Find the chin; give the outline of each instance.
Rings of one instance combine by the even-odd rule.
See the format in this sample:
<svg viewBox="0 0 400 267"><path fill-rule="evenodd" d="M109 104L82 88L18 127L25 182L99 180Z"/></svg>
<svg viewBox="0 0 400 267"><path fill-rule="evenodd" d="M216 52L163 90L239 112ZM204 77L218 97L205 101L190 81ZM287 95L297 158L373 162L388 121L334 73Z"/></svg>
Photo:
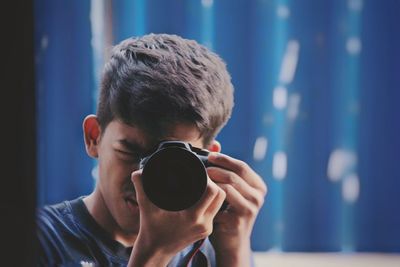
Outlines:
<svg viewBox="0 0 400 267"><path fill-rule="evenodd" d="M122 228L125 234L126 233L128 235L138 235L139 231L139 223L135 224L129 223L131 224L127 225Z"/></svg>

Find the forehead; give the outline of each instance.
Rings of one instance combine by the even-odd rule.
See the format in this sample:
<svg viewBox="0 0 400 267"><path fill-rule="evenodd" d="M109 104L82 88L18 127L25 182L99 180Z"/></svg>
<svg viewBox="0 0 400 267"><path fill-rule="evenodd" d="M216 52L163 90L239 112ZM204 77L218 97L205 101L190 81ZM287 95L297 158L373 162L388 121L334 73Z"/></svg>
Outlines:
<svg viewBox="0 0 400 267"><path fill-rule="evenodd" d="M142 129L138 127L126 124L122 122L117 120L112 120L108 125L105 130L104 134L104 138L112 142L121 142L123 139L126 142L135 144L145 149L152 147L158 143L163 140L176 140L185 141L190 143L195 146L200 147L202 146L202 139L200 133L197 128L193 125L185 124L177 124L173 126L169 132L165 136L153 137L148 134Z"/></svg>

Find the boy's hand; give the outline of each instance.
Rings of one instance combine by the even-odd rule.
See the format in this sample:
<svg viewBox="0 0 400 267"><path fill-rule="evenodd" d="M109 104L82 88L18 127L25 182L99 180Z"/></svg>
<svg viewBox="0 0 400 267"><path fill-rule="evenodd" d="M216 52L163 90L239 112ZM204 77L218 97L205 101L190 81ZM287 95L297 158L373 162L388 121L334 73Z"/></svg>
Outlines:
<svg viewBox="0 0 400 267"><path fill-rule="evenodd" d="M208 178L208 183L206 191L201 200L194 206L186 210L173 212L160 209L157 207L148 199L143 190L141 178L141 170L132 173L131 177L136 190L137 200L140 211L140 228L128 266L166 266L173 256L186 247L199 240L205 238L210 235L213 229L213 220L220 208L226 196L225 192L212 181Z"/></svg>
<svg viewBox="0 0 400 267"><path fill-rule="evenodd" d="M261 177L257 174L245 163L241 161L222 154L212 152L209 156L208 161L222 168L212 167L207 168L208 176L221 188L226 192L226 200L229 204L228 209L217 214L214 220L214 229L210 239L216 251L217 262L218 266L250 266L251 251L250 244L250 237L256 217L263 203L267 192L267 188Z"/></svg>

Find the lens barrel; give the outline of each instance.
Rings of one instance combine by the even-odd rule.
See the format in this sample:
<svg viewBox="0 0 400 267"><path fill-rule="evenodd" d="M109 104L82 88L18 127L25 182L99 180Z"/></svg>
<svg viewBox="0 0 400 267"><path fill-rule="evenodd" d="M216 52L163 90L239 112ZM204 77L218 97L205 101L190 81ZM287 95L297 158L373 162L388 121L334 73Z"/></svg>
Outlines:
<svg viewBox="0 0 400 267"><path fill-rule="evenodd" d="M191 146L186 143L169 141L161 144L155 153L142 160L141 165L143 169L142 173L144 190L148 198L157 206L165 210L174 211L178 211L186 209L192 206L202 198L207 186L207 176L206 167L203 162L207 160L205 156L198 156L191 150Z"/></svg>

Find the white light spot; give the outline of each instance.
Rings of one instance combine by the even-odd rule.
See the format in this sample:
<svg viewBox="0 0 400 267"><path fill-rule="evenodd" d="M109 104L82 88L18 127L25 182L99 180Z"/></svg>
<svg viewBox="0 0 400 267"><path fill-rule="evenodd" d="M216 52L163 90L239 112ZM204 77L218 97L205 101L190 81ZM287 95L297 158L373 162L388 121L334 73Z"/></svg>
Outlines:
<svg viewBox="0 0 400 267"><path fill-rule="evenodd" d="M282 86L279 86L275 88L273 92L273 103L274 107L278 109L282 109L286 107L287 103L287 90L286 88Z"/></svg>
<svg viewBox="0 0 400 267"><path fill-rule="evenodd" d="M279 151L274 154L273 161L272 171L273 173L273 177L278 180L282 180L286 177L287 169L287 156L285 152Z"/></svg>
<svg viewBox="0 0 400 267"><path fill-rule="evenodd" d="M99 172L98 165L94 166L91 172L92 178L97 181L99 177Z"/></svg>
<svg viewBox="0 0 400 267"><path fill-rule="evenodd" d="M212 0L201 0L201 2L203 6L204 7L208 8L212 6L214 1Z"/></svg>
<svg viewBox="0 0 400 267"><path fill-rule="evenodd" d="M104 49L105 43L105 34L106 36L105 29L106 29L105 24L106 19L104 18L105 14L104 7L104 1L91 0L90 7L91 5L90 11L90 15L89 20L90 18L91 34L91 41L93 60L94 65L93 70L94 77L96 82L100 81L101 77L103 63L104 57L108 52ZM94 99L97 99L97 94L98 90L93 90Z"/></svg>
<svg viewBox="0 0 400 267"><path fill-rule="evenodd" d="M331 154L328 163L328 167L327 174L329 179L334 182L339 181L351 167L354 167L357 162L357 158L356 154L352 151L343 149L335 149Z"/></svg>
<svg viewBox="0 0 400 267"><path fill-rule="evenodd" d="M358 199L360 190L360 184L358 176L356 174L352 174L345 177L342 184L342 196L345 201L349 203L353 203Z"/></svg>
<svg viewBox="0 0 400 267"><path fill-rule="evenodd" d="M253 158L256 160L260 161L264 159L267 151L268 144L268 140L264 137L258 137L256 140L253 151Z"/></svg>
<svg viewBox="0 0 400 267"><path fill-rule="evenodd" d="M283 19L287 19L290 15L290 11L288 7L285 5L279 5L277 8L276 13L277 11L277 16Z"/></svg>
<svg viewBox="0 0 400 267"><path fill-rule="evenodd" d="M363 6L363 0L348 0L348 7L350 10L357 11L361 11Z"/></svg>
<svg viewBox="0 0 400 267"><path fill-rule="evenodd" d="M360 53L362 48L362 45L360 39L357 37L351 37L347 39L346 45L346 49L348 53L352 55L356 55Z"/></svg>
<svg viewBox="0 0 400 267"><path fill-rule="evenodd" d="M80 261L81 266L84 267L94 267L95 266L93 262L84 261Z"/></svg>
<svg viewBox="0 0 400 267"><path fill-rule="evenodd" d="M289 96L288 105L287 115L289 120L293 120L298 117L299 112L299 108L301 100L301 96L297 93L294 93Z"/></svg>
<svg viewBox="0 0 400 267"><path fill-rule="evenodd" d="M47 49L49 40L48 41L48 37L47 35L43 35L41 39L41 46L42 50L43 50Z"/></svg>
<svg viewBox="0 0 400 267"><path fill-rule="evenodd" d="M94 0L91 0L90 18L92 35L91 44L94 49L100 49L102 48L102 44L104 32L104 6L102 2Z"/></svg>
<svg viewBox="0 0 400 267"><path fill-rule="evenodd" d="M291 83L294 77L298 61L299 55L299 50L300 46L298 41L294 40L290 40L287 44L286 50L283 58L279 77L279 81L283 83L283 84L287 84Z"/></svg>

